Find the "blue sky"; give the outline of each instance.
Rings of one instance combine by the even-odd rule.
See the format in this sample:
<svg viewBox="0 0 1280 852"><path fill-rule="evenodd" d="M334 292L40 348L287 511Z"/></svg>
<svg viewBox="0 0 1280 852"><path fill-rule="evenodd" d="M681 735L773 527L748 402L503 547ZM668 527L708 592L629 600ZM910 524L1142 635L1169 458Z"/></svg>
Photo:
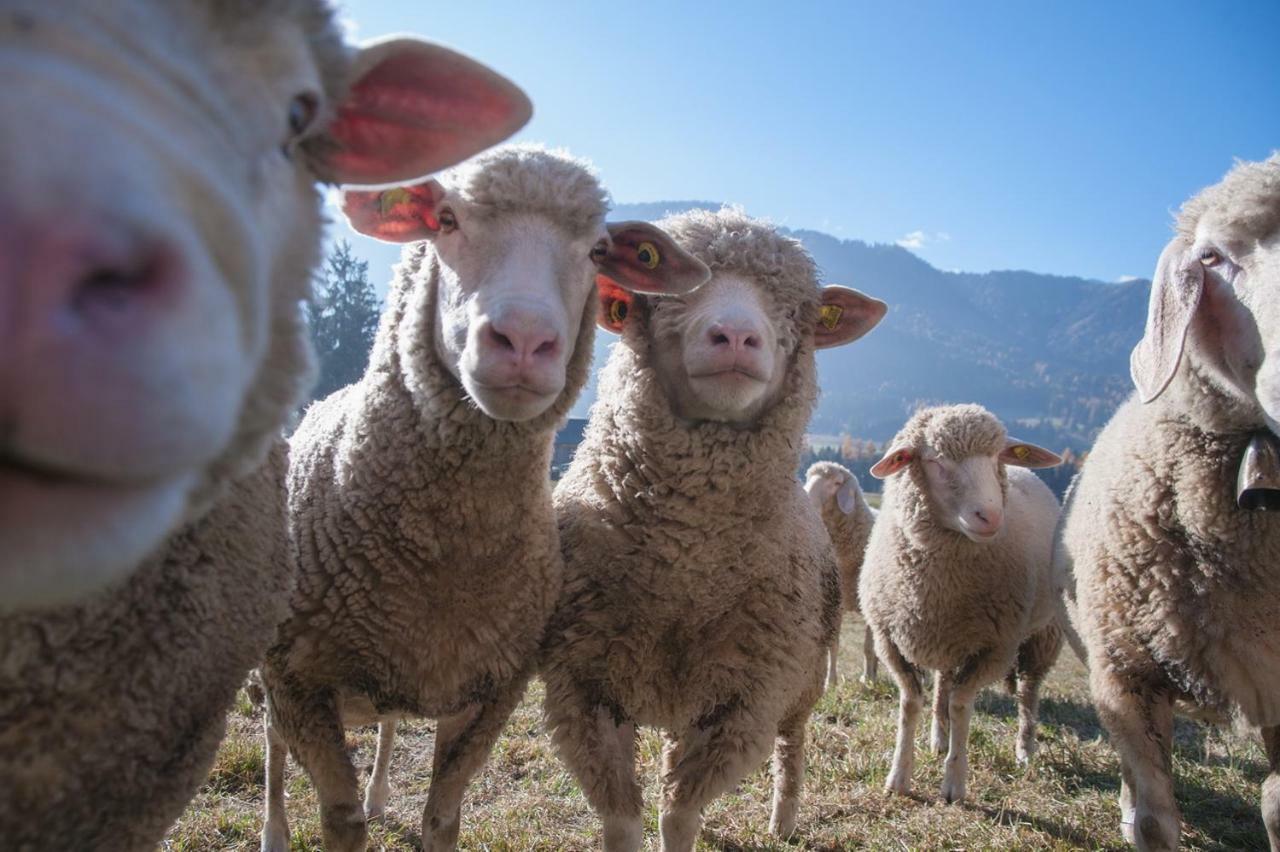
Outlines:
<svg viewBox="0 0 1280 852"><path fill-rule="evenodd" d="M620 5L577 2L501 2L425 3L406 0L346 0L339 5L355 39L412 31L461 49L505 73L525 88L535 104L535 118L517 138L562 146L595 162L617 202L699 199L740 204L751 214L848 238L904 244L938 268L977 271L1015 268L1112 280L1127 276L1149 277L1169 231L1170 215L1190 193L1220 178L1235 157L1258 160L1280 146L1280 2L1042 3L1023 2L909 3L652 2ZM388 273L371 267L376 282Z"/></svg>

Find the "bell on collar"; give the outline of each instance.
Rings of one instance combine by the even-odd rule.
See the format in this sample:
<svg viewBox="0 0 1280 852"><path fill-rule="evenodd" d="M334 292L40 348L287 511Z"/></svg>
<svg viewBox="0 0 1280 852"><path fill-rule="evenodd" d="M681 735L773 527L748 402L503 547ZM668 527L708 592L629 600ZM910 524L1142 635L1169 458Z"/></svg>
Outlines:
<svg viewBox="0 0 1280 852"><path fill-rule="evenodd" d="M1280 510L1280 441L1268 431L1256 434L1251 438L1244 452L1237 477L1237 505L1243 510Z"/></svg>

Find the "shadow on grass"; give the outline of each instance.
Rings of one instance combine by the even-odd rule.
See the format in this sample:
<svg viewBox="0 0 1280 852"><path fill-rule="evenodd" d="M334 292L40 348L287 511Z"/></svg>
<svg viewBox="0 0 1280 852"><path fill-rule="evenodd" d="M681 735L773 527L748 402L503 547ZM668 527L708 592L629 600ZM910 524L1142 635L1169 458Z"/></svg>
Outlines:
<svg viewBox="0 0 1280 852"><path fill-rule="evenodd" d="M1080 740L1092 740L1103 734L1104 730L1093 706L1088 703L1069 699L1046 696L1040 702L1039 718L1041 725L1053 725L1071 730ZM1013 697L1002 689L991 688L981 691L975 701L975 709L979 712L1002 719L1013 720L1017 718L1017 703Z"/></svg>

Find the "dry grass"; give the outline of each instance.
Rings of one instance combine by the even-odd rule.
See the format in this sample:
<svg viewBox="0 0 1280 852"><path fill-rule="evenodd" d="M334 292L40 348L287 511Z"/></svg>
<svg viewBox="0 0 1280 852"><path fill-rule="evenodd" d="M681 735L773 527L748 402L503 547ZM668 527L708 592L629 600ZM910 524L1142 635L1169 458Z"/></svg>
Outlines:
<svg viewBox="0 0 1280 852"><path fill-rule="evenodd" d="M1089 703L1083 669L1067 652L1046 687L1037 767L1029 773L1016 766L1013 748L1017 717L1012 699L993 689L982 694L972 725L970 800L956 807L938 802L942 760L927 752L922 724L913 799L887 798L881 791L892 753L897 691L887 680L867 687L856 680L862 626L846 622L841 668L849 678L820 702L810 726L809 773L798 835L786 844L767 834L771 779L764 766L708 809L699 849L931 849L1125 849L1117 829L1118 765ZM599 849L598 824L574 782L554 756L540 721L541 685L535 684L468 794L460 843L465 850ZM1184 814L1183 848L1210 850L1266 849L1265 832L1256 806L1266 766L1258 743L1230 732L1211 732L1190 722L1178 721L1174 758L1178 798ZM246 701L240 701L207 784L165 842L172 850L257 849L261 821L263 766L260 725ZM420 850L418 825L428 785L433 725L427 721L404 724L394 753L392 795L387 818L372 825L370 849ZM293 765L288 782L293 850L321 849L316 800L306 774ZM658 738L650 732L641 740L641 764L646 786L648 844L656 849ZM358 766L371 766L377 731L364 729L350 734Z"/></svg>

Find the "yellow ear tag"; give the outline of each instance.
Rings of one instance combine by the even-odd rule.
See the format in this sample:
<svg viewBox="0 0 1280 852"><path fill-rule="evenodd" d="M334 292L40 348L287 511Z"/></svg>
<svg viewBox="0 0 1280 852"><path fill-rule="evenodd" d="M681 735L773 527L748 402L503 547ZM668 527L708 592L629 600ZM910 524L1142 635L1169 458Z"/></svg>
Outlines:
<svg viewBox="0 0 1280 852"><path fill-rule="evenodd" d="M381 214L385 216L390 213L395 206L411 201L412 197L408 190L402 187L387 190L381 193L379 201Z"/></svg>
<svg viewBox="0 0 1280 852"><path fill-rule="evenodd" d="M622 325L628 314L628 306L626 302L620 299L616 299L610 303L608 310L608 317L611 323L618 325Z"/></svg>
<svg viewBox="0 0 1280 852"><path fill-rule="evenodd" d="M835 329L838 325L845 309L837 305L823 305L820 310L820 319L825 328L830 331Z"/></svg>
<svg viewBox="0 0 1280 852"><path fill-rule="evenodd" d="M1012 448L1012 452L1015 457L1020 460L1026 460L1031 454L1030 449L1024 445L1016 445Z"/></svg>
<svg viewBox="0 0 1280 852"><path fill-rule="evenodd" d="M647 268L652 270L657 268L661 261L660 253L654 244L646 241L640 243L637 249L637 259Z"/></svg>

